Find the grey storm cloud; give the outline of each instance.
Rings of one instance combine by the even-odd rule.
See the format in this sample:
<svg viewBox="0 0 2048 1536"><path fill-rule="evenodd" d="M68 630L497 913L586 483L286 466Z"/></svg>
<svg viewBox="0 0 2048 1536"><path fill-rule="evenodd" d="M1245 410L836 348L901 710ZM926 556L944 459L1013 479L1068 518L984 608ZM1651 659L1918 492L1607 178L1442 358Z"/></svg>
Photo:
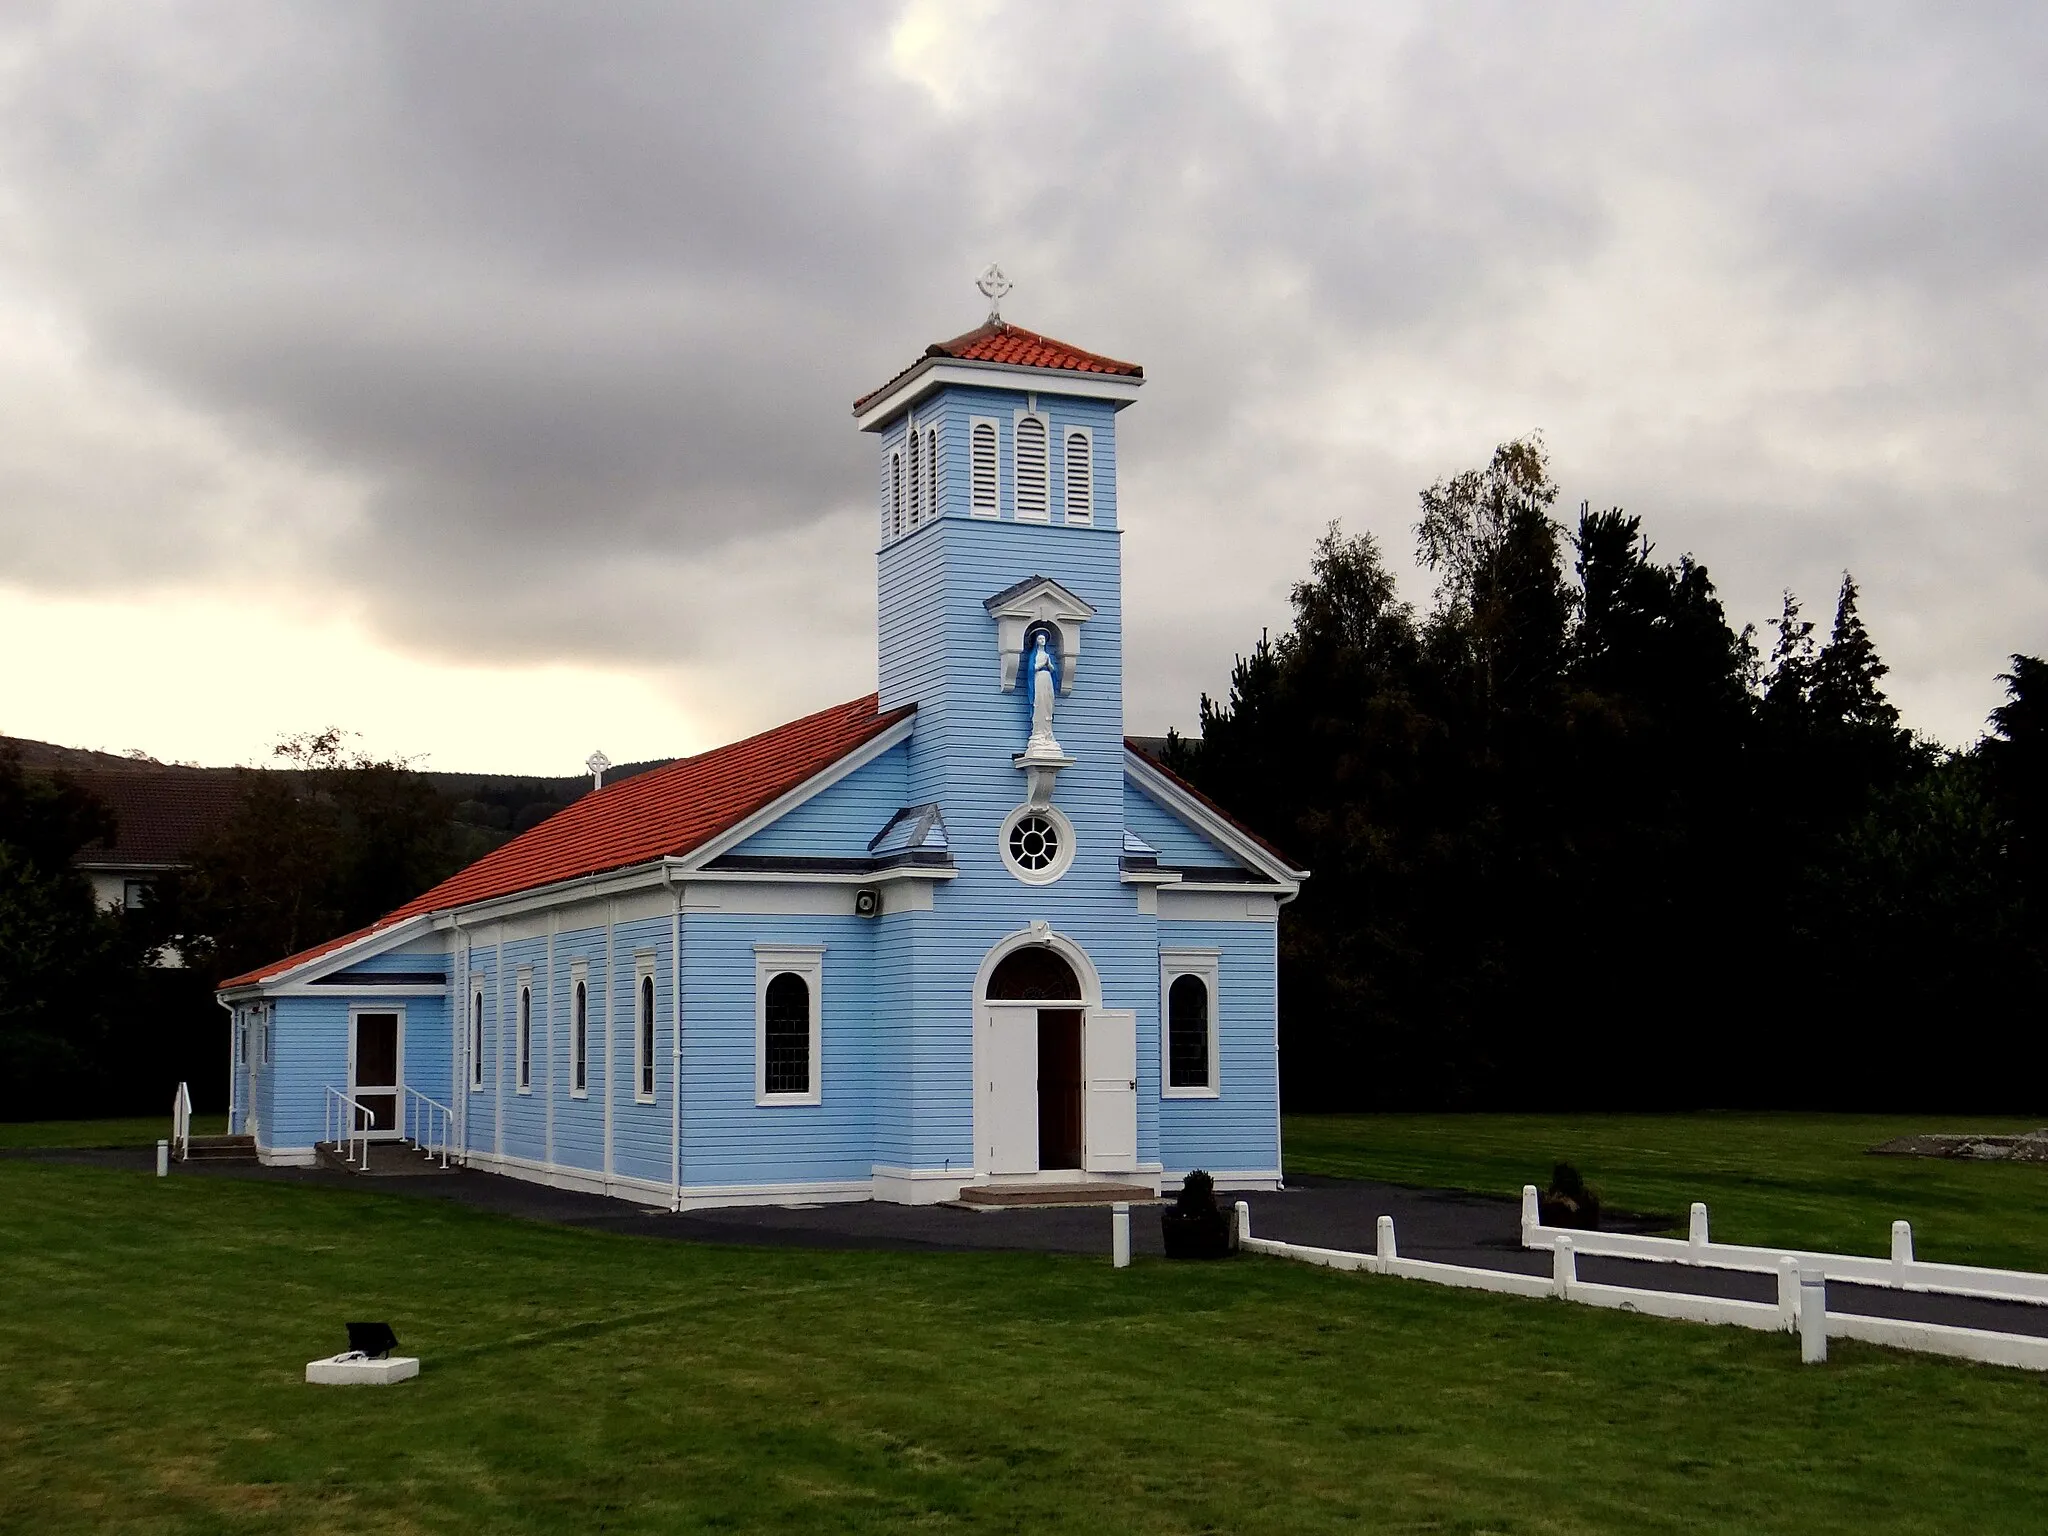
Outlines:
<svg viewBox="0 0 2048 1536"><path fill-rule="evenodd" d="M48 592L248 583L349 597L392 640L444 658L575 659L655 670L693 661L782 672L807 653L807 682L756 689L764 701L822 703L870 685L872 446L851 430L850 399L979 316L969 280L992 257L1017 278L1012 318L1148 367L1123 454L1134 728L1181 722L1285 603L1317 528L1336 517L1406 551L1417 489L1530 428L1546 432L1567 498L1627 504L1669 555L1691 548L1715 571L1737 620L1768 618L1787 584L1823 609L1843 568L1855 568L1910 719L1955 740L1976 729L2006 652L2048 644L2042 438L2048 23L2039 7L1013 6L218 4L16 6L0 26L0 319L48 328L66 390L21 363L8 386L35 410L0 423L0 580Z"/></svg>

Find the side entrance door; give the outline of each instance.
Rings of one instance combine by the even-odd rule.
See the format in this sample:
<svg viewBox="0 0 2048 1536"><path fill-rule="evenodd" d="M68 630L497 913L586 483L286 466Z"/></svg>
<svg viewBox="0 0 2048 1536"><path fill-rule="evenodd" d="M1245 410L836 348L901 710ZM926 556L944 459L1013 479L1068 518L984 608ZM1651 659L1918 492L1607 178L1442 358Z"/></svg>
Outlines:
<svg viewBox="0 0 2048 1536"><path fill-rule="evenodd" d="M369 1132L386 1140L398 1136L400 1090L402 1086L402 1015L396 1011L355 1012L351 1018L349 1094L370 1113Z"/></svg>
<svg viewBox="0 0 2048 1536"><path fill-rule="evenodd" d="M1039 1166L1038 1130L1039 1008L1035 1002L986 1002L980 1005L975 1050L976 1094L974 1116L978 1171L995 1176L1037 1173Z"/></svg>

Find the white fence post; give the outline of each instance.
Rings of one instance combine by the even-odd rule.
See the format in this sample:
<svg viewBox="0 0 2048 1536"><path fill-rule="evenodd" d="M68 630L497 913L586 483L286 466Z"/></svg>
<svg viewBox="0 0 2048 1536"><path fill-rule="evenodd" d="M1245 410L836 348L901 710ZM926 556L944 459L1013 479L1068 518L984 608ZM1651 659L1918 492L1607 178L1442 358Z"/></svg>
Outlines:
<svg viewBox="0 0 2048 1536"><path fill-rule="evenodd" d="M1250 1241L1252 1234L1249 1202L1241 1199L1235 1202L1235 1209L1237 1225L1237 1244L1240 1249Z"/></svg>
<svg viewBox="0 0 2048 1536"><path fill-rule="evenodd" d="M1130 1244L1131 1240L1130 1207L1129 1203L1119 1202L1112 1206L1112 1233L1113 1267L1121 1269L1129 1266L1131 1258Z"/></svg>
<svg viewBox="0 0 2048 1536"><path fill-rule="evenodd" d="M1521 1195L1521 1215L1520 1220L1523 1246L1527 1247L1532 1244L1534 1229L1540 1225L1540 1210L1538 1189L1532 1184L1524 1184Z"/></svg>
<svg viewBox="0 0 2048 1536"><path fill-rule="evenodd" d="M159 1139L156 1146L156 1175L161 1178L168 1176L170 1142L166 1139Z"/></svg>
<svg viewBox="0 0 2048 1536"><path fill-rule="evenodd" d="M1895 1220L1891 1226L1891 1259L1894 1266L1902 1271L1914 1263L1912 1232L1910 1223L1904 1220Z"/></svg>
<svg viewBox="0 0 2048 1536"><path fill-rule="evenodd" d="M1555 1241L1553 1271L1553 1286L1555 1295L1561 1299L1570 1299L1571 1288L1577 1283L1574 1242L1569 1236L1561 1236Z"/></svg>
<svg viewBox="0 0 2048 1536"><path fill-rule="evenodd" d="M1701 1202L1693 1202L1690 1207L1688 1241L1693 1248L1698 1249L1706 1247L1709 1243L1709 1222L1707 1206Z"/></svg>
<svg viewBox="0 0 2048 1536"><path fill-rule="evenodd" d="M1827 1333L1824 1271L1817 1267L1802 1266L1800 1276L1800 1320L1801 1358L1803 1363L1825 1363L1827 1356Z"/></svg>
<svg viewBox="0 0 2048 1536"><path fill-rule="evenodd" d="M1800 1268L1797 1259L1787 1256L1780 1259L1778 1274L1778 1304L1782 1331L1789 1333L1799 1331L1801 1320L1801 1297Z"/></svg>
<svg viewBox="0 0 2048 1536"><path fill-rule="evenodd" d="M1379 1262L1384 1266L1394 1261L1397 1257L1396 1238L1393 1218L1389 1215L1382 1215L1377 1218L1376 1229L1376 1251Z"/></svg>

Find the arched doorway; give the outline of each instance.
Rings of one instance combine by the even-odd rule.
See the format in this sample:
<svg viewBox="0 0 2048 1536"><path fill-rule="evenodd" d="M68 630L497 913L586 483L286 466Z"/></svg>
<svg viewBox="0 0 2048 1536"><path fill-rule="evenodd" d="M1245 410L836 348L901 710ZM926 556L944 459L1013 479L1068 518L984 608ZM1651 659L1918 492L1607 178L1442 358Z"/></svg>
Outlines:
<svg viewBox="0 0 2048 1536"><path fill-rule="evenodd" d="M978 1176L1000 1178L1037 1177L1055 1180L1136 1168L1135 1014L1103 1008L1100 978L1084 949L1042 923L998 943L986 955L975 986L975 1165Z"/></svg>

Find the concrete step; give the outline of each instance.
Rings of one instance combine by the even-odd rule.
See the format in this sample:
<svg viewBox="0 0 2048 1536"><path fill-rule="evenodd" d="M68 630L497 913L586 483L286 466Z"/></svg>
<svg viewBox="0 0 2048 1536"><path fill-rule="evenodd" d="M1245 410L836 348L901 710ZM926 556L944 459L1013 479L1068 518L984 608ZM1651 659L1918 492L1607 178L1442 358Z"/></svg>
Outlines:
<svg viewBox="0 0 2048 1536"><path fill-rule="evenodd" d="M185 1160L196 1162L255 1162L257 1157L253 1135L225 1136L195 1136L190 1138Z"/></svg>
<svg viewBox="0 0 2048 1536"><path fill-rule="evenodd" d="M973 1186L961 1190L960 1204L982 1208L1005 1208L1063 1206L1085 1206L1153 1202L1160 1198L1150 1186L1101 1183L1065 1184L1020 1183Z"/></svg>
<svg viewBox="0 0 2048 1536"><path fill-rule="evenodd" d="M319 1165L337 1171L374 1177L412 1177L453 1173L457 1168L453 1163L444 1170L438 1155L429 1157L410 1141L373 1141L368 1144L367 1167L348 1159L349 1152L361 1150L361 1143L316 1143L316 1155Z"/></svg>

